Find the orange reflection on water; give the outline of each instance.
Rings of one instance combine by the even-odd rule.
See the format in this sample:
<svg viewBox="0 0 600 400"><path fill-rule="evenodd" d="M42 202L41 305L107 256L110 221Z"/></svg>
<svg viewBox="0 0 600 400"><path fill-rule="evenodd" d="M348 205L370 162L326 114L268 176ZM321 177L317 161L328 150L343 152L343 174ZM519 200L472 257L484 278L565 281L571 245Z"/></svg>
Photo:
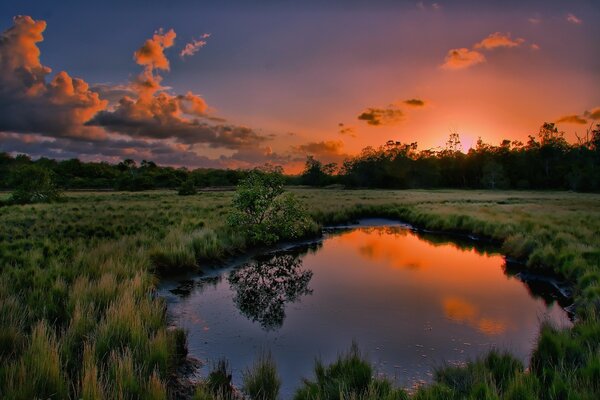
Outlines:
<svg viewBox="0 0 600 400"><path fill-rule="evenodd" d="M359 229L345 233L334 239L344 245L344 252L358 252L359 257L410 275L402 276L404 282L410 282L422 289L420 301L436 301L441 304L445 317L454 322L468 325L486 335L492 336L504 333L510 326L509 322L518 306L528 295L521 282L506 276L502 268L504 261L503 257L497 254L482 254L473 249L462 249L454 243L426 241L408 229L395 227L376 227ZM372 268L370 274L383 274L382 279L394 279L393 272L385 268ZM429 292L426 300L423 290Z"/></svg>
<svg viewBox="0 0 600 400"><path fill-rule="evenodd" d="M481 317L481 312L477 306L463 299L456 297L445 297L442 301L444 312L447 318L456 322L469 324L483 333L487 335L497 335L505 332L507 328L507 324L500 320L489 318Z"/></svg>

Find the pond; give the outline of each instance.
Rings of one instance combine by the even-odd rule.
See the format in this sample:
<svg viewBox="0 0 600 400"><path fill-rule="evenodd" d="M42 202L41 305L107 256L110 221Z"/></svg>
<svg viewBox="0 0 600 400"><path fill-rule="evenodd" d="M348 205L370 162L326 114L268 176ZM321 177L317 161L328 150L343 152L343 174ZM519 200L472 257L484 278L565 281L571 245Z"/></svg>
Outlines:
<svg viewBox="0 0 600 400"><path fill-rule="evenodd" d="M475 241L434 234L417 233L408 226L389 221L367 220L356 226L329 230L322 240L239 260L196 279L164 283L161 290L175 324L188 330L190 355L204 362L199 374L206 375L217 360L226 358L232 367L235 385L241 384L242 371L253 363L260 352L271 352L283 382L282 398L289 398L304 376L311 378L315 357L331 363L340 353L348 350L354 340L373 364L377 372L386 375L400 385L408 387L431 380L434 367L449 363L462 363L484 353L491 348L506 349L526 363L536 340L540 323L547 319L560 326L571 325L563 306L569 305L556 282L530 274L522 275L495 249L480 245Z"/></svg>

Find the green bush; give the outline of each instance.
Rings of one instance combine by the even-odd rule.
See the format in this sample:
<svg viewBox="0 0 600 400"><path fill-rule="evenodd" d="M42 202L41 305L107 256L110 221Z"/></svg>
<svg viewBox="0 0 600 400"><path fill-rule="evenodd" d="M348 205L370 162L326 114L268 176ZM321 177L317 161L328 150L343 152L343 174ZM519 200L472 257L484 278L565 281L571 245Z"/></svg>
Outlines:
<svg viewBox="0 0 600 400"><path fill-rule="evenodd" d="M58 201L61 197L61 193L55 184L54 180L54 176L51 171L35 165L24 165L16 170L13 174L12 181L13 179L15 190L11 193L10 202L16 204L40 203Z"/></svg>
<svg viewBox="0 0 600 400"><path fill-rule="evenodd" d="M244 231L250 243L259 244L271 244L282 239L295 239L306 235L315 225L308 216L302 205L292 193L284 193L283 183L285 178L279 173L254 170L238 186L232 202L233 209L228 218L228 225L235 229L240 229Z"/></svg>
<svg viewBox="0 0 600 400"><path fill-rule="evenodd" d="M186 196L193 195L197 194L197 191L195 187L194 183L192 179L187 179L187 180L183 182L183 184L179 187L178 191L178 195L182 196Z"/></svg>

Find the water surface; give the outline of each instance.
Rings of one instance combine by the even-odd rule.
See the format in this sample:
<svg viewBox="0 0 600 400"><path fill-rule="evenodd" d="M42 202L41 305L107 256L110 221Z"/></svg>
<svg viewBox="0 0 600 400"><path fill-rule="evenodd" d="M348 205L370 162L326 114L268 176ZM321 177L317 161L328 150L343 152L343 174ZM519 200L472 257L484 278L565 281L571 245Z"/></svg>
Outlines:
<svg viewBox="0 0 600 400"><path fill-rule="evenodd" d="M233 367L234 383L241 384L241 372L250 365L260 351L270 351L275 359L282 379L284 399L290 396L302 377L311 377L315 357L330 361L356 341L378 371L406 386L431 379L432 369L444 362L459 363L472 359L492 348L507 349L526 363L536 339L540 322L546 318L560 325L569 325L567 314L558 303L561 293L538 281L529 285L507 271L505 259L499 254L468 242L462 244L443 236L418 234L405 226L396 224L385 226L364 226L329 232L322 241L241 261L196 280L168 284L162 289L176 324L188 329L190 353L205 363L200 373L206 375L212 363L225 356Z"/></svg>

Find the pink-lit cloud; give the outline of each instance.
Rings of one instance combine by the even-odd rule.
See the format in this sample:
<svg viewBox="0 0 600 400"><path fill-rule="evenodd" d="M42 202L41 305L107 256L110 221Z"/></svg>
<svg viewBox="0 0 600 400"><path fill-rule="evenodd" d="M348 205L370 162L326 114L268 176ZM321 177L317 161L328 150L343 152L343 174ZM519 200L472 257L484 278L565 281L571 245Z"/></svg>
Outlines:
<svg viewBox="0 0 600 400"><path fill-rule="evenodd" d="M104 135L102 130L84 127L83 123L91 118L99 111L105 109L108 102L101 99L98 93L91 91L88 84L82 79L71 77L66 71L60 71L47 81L52 69L40 63L40 51L37 44L43 40L43 33L46 28L45 21L35 20L28 16L18 16L14 18L12 27L0 34L0 131L8 131L26 133L48 133L58 136L101 139Z"/></svg>
<svg viewBox="0 0 600 400"><path fill-rule="evenodd" d="M185 57L193 56L195 54L203 47L207 44L206 39L211 35L205 32L199 39L194 39L190 42L186 44L180 52L180 57L184 58Z"/></svg>
<svg viewBox="0 0 600 400"><path fill-rule="evenodd" d="M583 23L583 20L571 13L569 13L568 15L567 13L566 19L568 22L574 24L579 25Z"/></svg>
<svg viewBox="0 0 600 400"><path fill-rule="evenodd" d="M482 49L489 50L503 47L508 48L517 47L521 45L525 42L525 39L521 38L512 39L510 33L505 34L500 32L495 32L490 35L474 45L474 49Z"/></svg>
<svg viewBox="0 0 600 400"><path fill-rule="evenodd" d="M442 65L442 69L452 70L456 70L465 69L482 63L486 61L485 56L480 52L475 50L471 50L466 48L458 48L449 50Z"/></svg>

